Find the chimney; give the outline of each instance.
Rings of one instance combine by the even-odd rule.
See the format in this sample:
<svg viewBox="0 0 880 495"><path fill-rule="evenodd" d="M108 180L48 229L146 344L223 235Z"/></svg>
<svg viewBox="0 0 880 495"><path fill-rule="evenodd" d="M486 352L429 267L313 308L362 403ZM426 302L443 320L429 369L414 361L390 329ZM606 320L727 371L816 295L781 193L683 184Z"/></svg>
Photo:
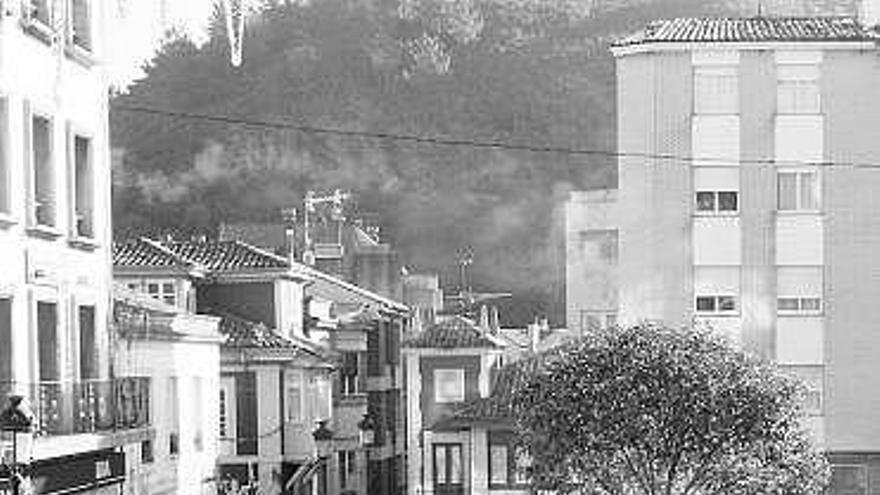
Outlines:
<svg viewBox="0 0 880 495"><path fill-rule="evenodd" d="M479 326L482 331L486 332L490 332L489 311L487 305L481 305L480 310L480 315Z"/></svg>
<svg viewBox="0 0 880 495"><path fill-rule="evenodd" d="M878 27L880 24L880 0L861 0L859 6L859 19L860 23L867 27Z"/></svg>
<svg viewBox="0 0 880 495"><path fill-rule="evenodd" d="M529 343L531 352L537 352L538 345L540 340L540 325L537 321L528 325L527 330L528 335L529 339Z"/></svg>

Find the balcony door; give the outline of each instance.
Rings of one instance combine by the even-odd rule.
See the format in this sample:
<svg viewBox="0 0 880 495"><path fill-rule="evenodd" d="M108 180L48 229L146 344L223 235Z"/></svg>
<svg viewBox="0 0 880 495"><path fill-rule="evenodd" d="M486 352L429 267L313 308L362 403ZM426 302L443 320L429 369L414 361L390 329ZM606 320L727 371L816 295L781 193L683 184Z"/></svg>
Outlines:
<svg viewBox="0 0 880 495"><path fill-rule="evenodd" d="M434 444L433 449L434 483L434 492L438 495L464 495L463 472L462 447L461 443L444 443L442 444Z"/></svg>

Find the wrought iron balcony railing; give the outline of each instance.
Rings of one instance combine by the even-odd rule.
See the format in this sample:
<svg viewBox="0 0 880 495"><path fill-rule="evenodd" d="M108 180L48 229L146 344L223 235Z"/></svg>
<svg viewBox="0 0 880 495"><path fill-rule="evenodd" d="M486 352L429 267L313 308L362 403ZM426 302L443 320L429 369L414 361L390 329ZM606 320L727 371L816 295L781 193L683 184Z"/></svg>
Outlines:
<svg viewBox="0 0 880 495"><path fill-rule="evenodd" d="M25 386L17 386L13 383L0 383L0 403L5 404L8 396L26 390L34 416L34 431L39 436L64 435L78 433L105 432L138 428L150 425L150 379L146 377L126 377L109 380L87 380L76 382L45 381Z"/></svg>

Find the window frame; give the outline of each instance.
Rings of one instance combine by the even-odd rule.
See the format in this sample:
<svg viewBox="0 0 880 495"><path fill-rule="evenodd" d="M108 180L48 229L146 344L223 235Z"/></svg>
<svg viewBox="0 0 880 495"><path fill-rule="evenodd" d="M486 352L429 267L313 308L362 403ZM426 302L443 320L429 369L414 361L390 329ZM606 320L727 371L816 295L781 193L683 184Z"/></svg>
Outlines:
<svg viewBox="0 0 880 495"><path fill-rule="evenodd" d="M56 130L55 119L51 112L45 111L25 101L24 119L26 124L24 131L26 148L24 152L26 157L25 168L27 179L27 223L30 228L46 233L60 235L59 228L58 175L57 170L58 152L55 141ZM38 162L36 154L35 131L35 123L38 118L47 122L48 141L46 172L48 192L51 197L46 202L44 198L39 198L38 183L38 169L42 168ZM45 201L50 207L50 223L42 222L39 208L43 206Z"/></svg>
<svg viewBox="0 0 880 495"><path fill-rule="evenodd" d="M463 402L466 397L466 374L464 368L435 368L433 372L434 400L436 404L451 404ZM459 385L458 389L454 395L450 394L445 394L441 395L442 390L439 385L442 381L445 383L450 383L454 380L457 385ZM442 375L446 375L446 378L450 379L448 382L440 379Z"/></svg>
<svg viewBox="0 0 880 495"><path fill-rule="evenodd" d="M698 190L694 192L694 211L696 215L711 216L734 216L740 214L740 194L738 190ZM736 209L721 209L721 194L734 194L736 201ZM699 198L701 194L712 194L712 209L704 209L700 208L700 200Z"/></svg>
<svg viewBox="0 0 880 495"><path fill-rule="evenodd" d="M693 66L692 79L693 96L692 101L692 115L739 115L740 78L737 64L702 64ZM727 96L731 101L722 101L720 89L725 89L722 80L734 80L733 94ZM705 89L709 87L713 88L710 95L703 94Z"/></svg>
<svg viewBox="0 0 880 495"><path fill-rule="evenodd" d="M84 130L82 126L69 123L66 131L67 149L68 199L69 232L72 239L89 242L97 241L96 216L96 208L95 161L94 134ZM81 139L87 143L85 199L86 205L81 205L78 154L76 141ZM87 227L84 233L80 228L81 209L85 209Z"/></svg>
<svg viewBox="0 0 880 495"><path fill-rule="evenodd" d="M777 295L777 314L781 316L809 316L822 315L824 312L824 306L821 295ZM805 308L804 301L818 301L818 308ZM782 307L782 301L792 301L796 304L791 309Z"/></svg>
<svg viewBox="0 0 880 495"><path fill-rule="evenodd" d="M699 316L718 316L722 317L731 316L738 316L740 313L739 295L724 293L726 294L695 294L694 299L694 313ZM721 300L730 298L734 304L734 309L725 310L721 309L722 304ZM700 305L700 300L712 300L712 309L699 309Z"/></svg>
<svg viewBox="0 0 880 495"><path fill-rule="evenodd" d="M778 169L776 173L776 210L778 214L818 213L822 211L822 181L820 171L817 169L795 168L797 169ZM794 188L794 208L782 208L782 191L780 187L782 175L792 175L795 177ZM815 208L805 208L803 177L808 175L812 176L814 181L812 188L814 196Z"/></svg>
<svg viewBox="0 0 880 495"><path fill-rule="evenodd" d="M835 488L834 481L835 468L853 468L858 469L858 474L861 481L862 479L864 483L863 489L860 495L867 495L870 490L870 484L868 466L864 464L846 463L831 463L831 475L829 481L829 490L833 490Z"/></svg>
<svg viewBox="0 0 880 495"><path fill-rule="evenodd" d="M462 443L450 442L444 442L442 443L434 443L432 447L432 474L434 487L457 488L464 486L465 472L464 452ZM442 452L443 463L442 478L438 469L438 452ZM458 459L458 470L456 479L453 481L454 465L451 461L454 457ZM453 455L457 452L457 456Z"/></svg>
<svg viewBox="0 0 880 495"><path fill-rule="evenodd" d="M820 67L815 63L778 63L776 68L777 72L776 83L776 115L817 115L822 113L821 76ZM815 100L806 110L799 107L799 94L798 87L813 86ZM791 107L783 108L781 103L789 99L782 97L786 90L791 91L790 95L794 98ZM805 72L816 72L806 77ZM802 73L798 74L800 69Z"/></svg>
<svg viewBox="0 0 880 495"><path fill-rule="evenodd" d="M91 0L67 0L67 6L68 18L66 23L67 45L69 49L79 53L91 55L94 51L95 33L94 25L93 4ZM85 4L87 15L86 25L87 35L87 40L85 44L77 42L76 19L75 10L77 1Z"/></svg>

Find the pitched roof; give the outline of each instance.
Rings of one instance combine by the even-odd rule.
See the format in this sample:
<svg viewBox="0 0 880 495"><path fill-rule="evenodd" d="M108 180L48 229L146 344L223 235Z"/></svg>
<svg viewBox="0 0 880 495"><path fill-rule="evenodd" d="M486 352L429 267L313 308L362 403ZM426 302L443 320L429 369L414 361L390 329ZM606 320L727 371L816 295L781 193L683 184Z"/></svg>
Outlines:
<svg viewBox="0 0 880 495"><path fill-rule="evenodd" d="M613 46L624 46L649 43L686 42L828 42L832 41L863 42L875 41L879 39L878 33L861 24L854 17L763 17L727 18L679 18L653 21L640 31L616 41Z"/></svg>
<svg viewBox="0 0 880 495"><path fill-rule="evenodd" d="M343 280L311 267L303 266L301 269L303 273L309 275L313 283L306 287L307 295L315 295L334 302L341 303L376 305L388 309L401 312L405 312L409 310L407 306L399 302L379 294Z"/></svg>
<svg viewBox="0 0 880 495"><path fill-rule="evenodd" d="M138 237L119 243L114 243L112 257L114 267L138 268L151 267L162 267L167 268L182 267L188 267L189 264L160 243L144 237Z"/></svg>
<svg viewBox="0 0 880 495"><path fill-rule="evenodd" d="M450 418L453 421L461 422L484 421L496 421L510 419L513 413L512 398L517 388L522 386L526 383L527 379L536 373L543 362L540 358L533 356L506 365L499 369L495 376L491 392L488 397L476 399L466 402L454 410Z"/></svg>
<svg viewBox="0 0 880 495"><path fill-rule="evenodd" d="M405 346L413 348L499 348L504 347L504 341L481 330L471 321L460 316L454 316L442 320L430 326L421 332L409 338L404 342Z"/></svg>
<svg viewBox="0 0 880 495"><path fill-rule="evenodd" d="M184 259L197 263L212 271L227 271L247 269L285 269L289 267L289 263L285 258L263 250L242 242L233 240L234 241L182 241L166 243L167 248Z"/></svg>
<svg viewBox="0 0 880 495"><path fill-rule="evenodd" d="M224 337L224 347L241 348L278 349L301 350L301 347L262 323L252 321L227 313L221 315L220 332Z"/></svg>

